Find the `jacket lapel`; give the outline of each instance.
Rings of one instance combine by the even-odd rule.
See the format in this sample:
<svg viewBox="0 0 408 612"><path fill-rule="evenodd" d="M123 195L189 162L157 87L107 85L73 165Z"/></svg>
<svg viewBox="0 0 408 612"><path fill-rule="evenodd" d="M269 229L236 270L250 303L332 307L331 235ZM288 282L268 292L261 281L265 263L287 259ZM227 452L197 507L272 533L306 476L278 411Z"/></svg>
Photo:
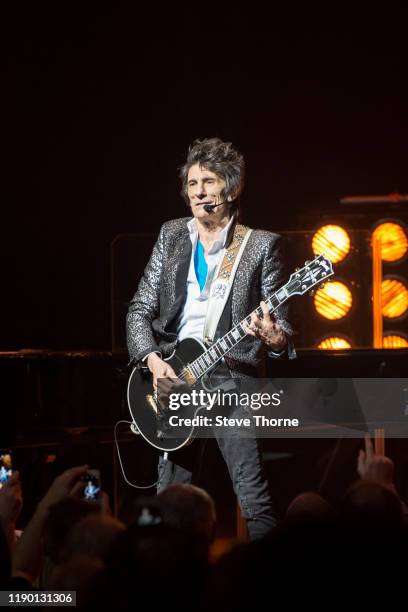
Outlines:
<svg viewBox="0 0 408 612"><path fill-rule="evenodd" d="M168 312L165 328L169 330L174 327L180 315L186 299L187 289L187 278L190 264L192 248L191 241L188 232L187 232L183 239L181 249L176 256L176 271L174 287L174 298Z"/></svg>

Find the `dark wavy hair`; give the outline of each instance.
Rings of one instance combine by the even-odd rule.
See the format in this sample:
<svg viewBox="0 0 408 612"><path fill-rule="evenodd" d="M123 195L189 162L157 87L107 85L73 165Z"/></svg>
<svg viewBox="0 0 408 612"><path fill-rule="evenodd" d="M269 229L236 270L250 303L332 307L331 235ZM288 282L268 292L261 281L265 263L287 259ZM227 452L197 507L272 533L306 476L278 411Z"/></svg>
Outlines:
<svg viewBox="0 0 408 612"><path fill-rule="evenodd" d="M226 199L230 196L233 200L230 205L230 213L238 212L239 202L239 197L242 192L244 187L245 163L243 156L230 142L224 142L218 138L210 138L201 140L197 139L190 145L186 162L180 169L179 175L182 182L182 189L181 194L188 205L189 201L187 191L187 183L189 170L192 166L197 164L216 174L225 181L226 185L221 195Z"/></svg>

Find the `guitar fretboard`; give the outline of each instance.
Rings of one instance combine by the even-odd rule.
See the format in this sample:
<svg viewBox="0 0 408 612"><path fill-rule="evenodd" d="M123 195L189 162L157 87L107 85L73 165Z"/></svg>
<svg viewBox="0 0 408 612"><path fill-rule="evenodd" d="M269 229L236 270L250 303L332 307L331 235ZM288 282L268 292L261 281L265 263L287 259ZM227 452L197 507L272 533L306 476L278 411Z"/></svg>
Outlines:
<svg viewBox="0 0 408 612"><path fill-rule="evenodd" d="M263 315L262 308L259 306L226 334L222 337L194 361L189 364L188 368L196 380L200 378L210 370L231 350L247 335L244 327L245 323L249 324L251 320L251 315L255 313L259 317ZM289 295L285 286L278 291L265 301L270 313L274 311L277 307L288 299Z"/></svg>
<svg viewBox="0 0 408 612"><path fill-rule="evenodd" d="M282 304L293 295L302 295L316 285L326 280L333 275L333 270L331 262L324 255L319 255L311 262L306 262L303 268L294 272L290 277L288 282L265 301L270 313L274 312L278 306ZM183 380L190 380L192 376L196 381L210 370L230 351L246 336L245 325L250 323L252 314L256 314L261 318L263 314L262 309L259 305L257 308L210 347L194 361L186 366L178 376Z"/></svg>

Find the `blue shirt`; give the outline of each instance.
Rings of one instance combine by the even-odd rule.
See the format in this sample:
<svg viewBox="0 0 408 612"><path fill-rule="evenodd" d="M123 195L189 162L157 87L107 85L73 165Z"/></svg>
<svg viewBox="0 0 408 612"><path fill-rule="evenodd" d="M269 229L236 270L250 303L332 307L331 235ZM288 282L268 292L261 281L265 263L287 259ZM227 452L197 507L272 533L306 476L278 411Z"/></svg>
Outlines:
<svg viewBox="0 0 408 612"><path fill-rule="evenodd" d="M211 286L216 273L217 268L221 261L228 232L233 222L233 218L230 219L228 223L219 233L217 238L209 249L207 255L207 262L204 257L204 251L202 243L198 249L199 240L197 226L195 217L186 224L189 232L192 245L192 250L187 281L187 295L186 300L177 331L178 337L180 341L186 337L192 337L203 340L203 333ZM200 248L202 260L206 268L205 272L199 265L200 252Z"/></svg>
<svg viewBox="0 0 408 612"><path fill-rule="evenodd" d="M208 271L208 266L204 256L204 248L201 242L198 240L194 256L194 263L195 271L198 283L199 283L200 289L202 291L205 285L206 280Z"/></svg>

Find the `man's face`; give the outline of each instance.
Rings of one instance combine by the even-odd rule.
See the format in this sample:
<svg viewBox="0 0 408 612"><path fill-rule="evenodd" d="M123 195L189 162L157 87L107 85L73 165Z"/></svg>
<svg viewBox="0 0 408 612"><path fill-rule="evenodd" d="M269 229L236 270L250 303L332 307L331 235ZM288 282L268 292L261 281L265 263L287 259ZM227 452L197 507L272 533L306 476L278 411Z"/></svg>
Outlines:
<svg viewBox="0 0 408 612"><path fill-rule="evenodd" d="M223 201L221 194L225 186L225 181L213 172L197 164L189 168L187 184L187 192L193 216L199 219L203 219L220 215L225 213L228 207L227 203L214 209L214 212L206 213L203 204L218 204Z"/></svg>

